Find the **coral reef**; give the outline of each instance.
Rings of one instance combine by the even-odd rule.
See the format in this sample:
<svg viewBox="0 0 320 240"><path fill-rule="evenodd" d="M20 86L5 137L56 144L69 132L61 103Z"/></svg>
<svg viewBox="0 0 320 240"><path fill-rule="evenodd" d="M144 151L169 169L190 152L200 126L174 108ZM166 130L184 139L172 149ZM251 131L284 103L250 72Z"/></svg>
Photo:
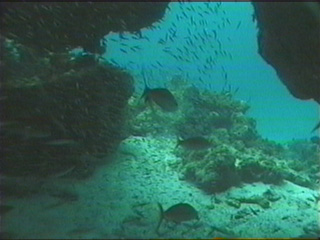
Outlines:
<svg viewBox="0 0 320 240"><path fill-rule="evenodd" d="M168 2L147 3L107 2L103 3L93 2L36 2L32 3L22 2L1 2L1 27L0 42L1 52L0 70L3 80L0 85L2 113L1 122L1 154L5 156L2 162L3 174L14 176L32 175L50 177L72 176L82 178L90 175L101 160L89 158L88 155L107 156L115 150L120 141L124 138L123 127L125 123L127 101L133 92L133 79L129 74L108 64L101 65L96 57L103 53L107 47L102 38L112 31L122 33L127 31L140 34L140 29L148 26L163 17ZM79 47L84 51L76 56L72 56L71 51Z"/></svg>
<svg viewBox="0 0 320 240"><path fill-rule="evenodd" d="M320 172L319 160L320 158L320 149L319 145L309 141L305 140L295 140L287 143L286 149L287 147L286 155L285 153L286 158L290 159L292 161L288 161L288 166L293 170L301 175L305 175L307 177L301 178L301 181L308 182L312 181L313 182L319 182Z"/></svg>
<svg viewBox="0 0 320 240"><path fill-rule="evenodd" d="M2 101L4 114L3 118L2 135L5 157L2 162L4 174L21 176L30 174L46 176L55 173L68 170L81 176L87 174L93 170L81 156L86 154L111 153L122 139L121 129L124 124L124 112L129 98L133 92L133 79L129 74L108 64L104 65L98 64L92 56L87 55L71 60L71 56L67 54L52 54L47 57L32 59L27 49L20 45L14 46L11 41L10 44L5 44L6 54L4 58L5 76L1 89L4 94Z"/></svg>
<svg viewBox="0 0 320 240"><path fill-rule="evenodd" d="M152 109L142 102L139 96L133 96L130 101L131 109L130 115L133 116L130 127L132 135L143 135L147 134L158 135L170 135L173 133L184 138L193 136L210 134L213 129L229 129L233 127L231 131L235 135L240 139L244 139L248 143L257 136L257 132L253 131L255 124L254 120L244 117L245 112L250 108L246 103L232 100L232 95L228 92L221 94L212 94L208 91L201 92L193 86L189 85L188 81L184 80L180 76L176 76L168 85L169 90L173 93L179 104L179 109L177 113L167 113L155 106ZM238 124L239 124L246 129L239 129ZM201 124L198 123L201 118Z"/></svg>
<svg viewBox="0 0 320 240"><path fill-rule="evenodd" d="M181 137L204 136L211 142L213 147L206 150L195 151L172 147L173 151L182 160L172 166L182 173L182 178L192 182L202 189L210 193L224 191L230 187L239 185L243 182L250 183L259 181L270 184L280 184L286 179L302 186L315 187L317 181L309 175L320 171L319 165L315 165L320 156L318 145L308 141L308 147L303 146L300 154L305 155L308 162L313 163L314 171L308 173L306 165L301 164L297 158L305 158L294 152L298 148L290 148L262 138L257 132L255 122L252 118L244 116L249 107L246 103L235 100L230 92L223 92L219 93L199 90L193 86L188 85L186 80L175 78L168 86L179 102L179 111L173 114L164 113L158 108L151 109L138 102L137 97L133 97L130 102L131 107L136 109L131 111L130 132L134 135L150 135L156 137L162 136L171 137Z"/></svg>
<svg viewBox="0 0 320 240"><path fill-rule="evenodd" d="M86 51L102 53L105 49L101 47L100 40L111 31L116 32L122 32L126 31L133 32L137 32L142 28L150 26L153 22L157 21L163 17L168 2L140 2L135 3L125 2L105 2L103 3L95 2L21 2L17 3L13 2L1 2L2 16L2 33L4 37L14 40L42 54L49 51L56 52L64 52L69 48L83 47Z"/></svg>

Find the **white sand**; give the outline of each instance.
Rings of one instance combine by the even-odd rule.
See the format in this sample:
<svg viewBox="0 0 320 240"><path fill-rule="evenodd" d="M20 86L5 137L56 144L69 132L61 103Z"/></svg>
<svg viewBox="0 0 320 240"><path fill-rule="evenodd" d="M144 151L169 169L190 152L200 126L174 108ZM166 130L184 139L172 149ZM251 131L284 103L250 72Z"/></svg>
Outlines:
<svg viewBox="0 0 320 240"><path fill-rule="evenodd" d="M136 137L127 139L121 144L113 162L101 167L90 180L77 182L65 179L58 179L44 185L51 188L64 189L78 193L81 197L77 201L63 202L59 205L53 206L61 200L48 194L36 195L30 198L19 199L12 199L6 203L16 208L5 215L2 220L3 231L7 231L17 238L114 238L202 238L225 237L268 238L296 237L319 228L319 194L315 191L287 182L280 186L275 186L259 183L243 185L239 188L233 188L221 194L216 194L216 198L220 200L220 203L214 203L213 197L204 193L191 184L179 179L179 174L170 167L172 162L179 161L172 152L175 145L174 140L163 139L141 138ZM163 222L160 228L160 235L155 234L155 230L159 217L159 210L156 203L161 203L165 209L179 202L186 202L192 205L199 211L200 221L192 221L177 225L173 223ZM230 197L260 195L270 188L281 196L280 200L272 203L270 208L265 209L255 204L243 204L238 209L226 204L226 200Z"/></svg>

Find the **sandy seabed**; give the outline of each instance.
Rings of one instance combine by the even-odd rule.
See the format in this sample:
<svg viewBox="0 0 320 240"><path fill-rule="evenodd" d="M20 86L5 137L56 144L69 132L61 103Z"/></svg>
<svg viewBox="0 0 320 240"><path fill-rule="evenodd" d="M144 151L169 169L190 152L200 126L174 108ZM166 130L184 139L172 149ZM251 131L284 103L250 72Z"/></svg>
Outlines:
<svg viewBox="0 0 320 240"><path fill-rule="evenodd" d="M260 183L244 184L240 187L232 188L225 192L213 195L206 194L195 186L181 179L181 175L172 166L180 160L172 153L175 143L174 139L143 137L131 137L122 142L112 162L100 167L91 178L83 181L77 181L64 178L55 179L43 185L76 193L80 197L75 201L67 201L49 194L38 194L19 199L14 198L8 199L7 204L15 208L1 218L2 230L14 238L50 239L71 238L101 239L106 238L136 238L212 238L216 237L259 238L292 238L319 234L319 215L320 211L319 192L299 186L287 181L278 186ZM191 204L198 210L200 219L179 224L164 221L161 225L158 233L154 232L160 217L158 202L162 204L165 209L177 203L184 202ZM278 201L272 202L270 208L265 209L256 204L243 204L238 208L228 205L227 201L230 197L260 195L270 189L281 197Z"/></svg>

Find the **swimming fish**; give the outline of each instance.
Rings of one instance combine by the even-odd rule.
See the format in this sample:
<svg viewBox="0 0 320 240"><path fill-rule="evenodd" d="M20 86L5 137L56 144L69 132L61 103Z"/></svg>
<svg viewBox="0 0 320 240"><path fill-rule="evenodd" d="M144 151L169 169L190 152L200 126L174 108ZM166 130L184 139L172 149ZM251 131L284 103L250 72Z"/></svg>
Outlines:
<svg viewBox="0 0 320 240"><path fill-rule="evenodd" d="M172 206L166 210L164 211L162 206L159 202L158 204L160 211L160 219L157 226L156 231L157 233L158 231L163 220L163 219L177 223L177 224L186 221L194 220L195 219L199 220L199 218L197 210L189 204L185 203L179 203Z"/></svg>
<svg viewBox="0 0 320 240"><path fill-rule="evenodd" d="M181 140L182 139L178 139L177 142L177 144L175 148L176 148L179 146L181 146L186 149L191 150L205 150L212 147L212 143L210 142L206 139L200 136L198 137L193 137Z"/></svg>
<svg viewBox="0 0 320 240"><path fill-rule="evenodd" d="M312 133L318 129L319 127L320 129L320 122L312 129L311 133Z"/></svg>
<svg viewBox="0 0 320 240"><path fill-rule="evenodd" d="M165 88L154 88L152 89L148 87L146 81L145 76L143 76L145 84L145 89L141 97L145 99L145 102L149 102L150 103L152 102L158 105L163 111L168 112L173 112L177 110L178 109L178 105L176 100L172 93L167 89Z"/></svg>

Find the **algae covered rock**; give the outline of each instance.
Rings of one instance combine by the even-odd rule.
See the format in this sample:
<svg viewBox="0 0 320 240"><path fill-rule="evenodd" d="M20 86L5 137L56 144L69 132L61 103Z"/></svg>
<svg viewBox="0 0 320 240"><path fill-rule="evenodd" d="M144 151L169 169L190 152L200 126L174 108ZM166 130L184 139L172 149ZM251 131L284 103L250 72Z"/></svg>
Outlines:
<svg viewBox="0 0 320 240"><path fill-rule="evenodd" d="M126 121L128 100L133 92L133 78L123 70L107 64L100 64L95 53L102 54L107 47L102 38L112 31L122 33L127 31L139 34L140 29L148 26L161 19L169 2L145 3L108 2L102 3L92 2L4 2L1 5L1 33L0 38L1 56L0 69L3 79L0 86L1 97L0 99L3 112L1 116L1 153L5 156L1 165L4 174L18 176L27 175L44 176L73 176L81 178L89 176L97 165L104 161L89 156L107 156L114 151L125 135L124 128ZM75 48L82 48L84 53L73 57L69 52Z"/></svg>
<svg viewBox="0 0 320 240"><path fill-rule="evenodd" d="M37 65L30 64L26 73L22 67L20 72L12 73L8 72L0 90L6 95L2 100L4 116L1 118L4 123L2 139L4 146L3 173L11 175L36 175L45 176L70 170L70 175L74 174L80 177L86 176L92 172L96 163L79 157L89 154L93 155L103 153L107 155L113 152L123 137L122 128L125 121L125 110L127 102L133 91L133 78L125 72L110 65L100 65L92 58L85 56L75 61L70 60L70 56L57 54L53 54L48 57L37 58ZM4 63L10 65L14 63L19 66L25 63L20 59L18 50L18 56L9 63L5 59Z"/></svg>
<svg viewBox="0 0 320 240"><path fill-rule="evenodd" d="M155 107L151 108L138 100L137 96L130 101L131 117L128 131L134 135L149 135L155 137L161 136L177 139L178 137L185 138L203 136L213 145L206 150L194 151L177 147L173 143L172 150L182 160L172 166L183 175L182 179L190 181L200 188L210 193L224 191L229 188L244 183L262 182L268 184L281 184L285 179L303 186L314 187L316 181L311 175L319 172L319 168L315 163L319 157L319 151L316 145L312 143L306 147L292 144L288 146L278 144L263 138L257 133L255 120L245 115L249 107L246 103L235 100L229 92L217 92L201 91L194 86L190 86L186 80L181 78L174 78L168 86L179 102L179 110L174 113L166 113ZM306 172L300 172L301 168L308 169L298 157L300 153L301 158L305 157L307 161L313 164L314 169L310 174ZM268 207L268 202L264 203L263 207Z"/></svg>

